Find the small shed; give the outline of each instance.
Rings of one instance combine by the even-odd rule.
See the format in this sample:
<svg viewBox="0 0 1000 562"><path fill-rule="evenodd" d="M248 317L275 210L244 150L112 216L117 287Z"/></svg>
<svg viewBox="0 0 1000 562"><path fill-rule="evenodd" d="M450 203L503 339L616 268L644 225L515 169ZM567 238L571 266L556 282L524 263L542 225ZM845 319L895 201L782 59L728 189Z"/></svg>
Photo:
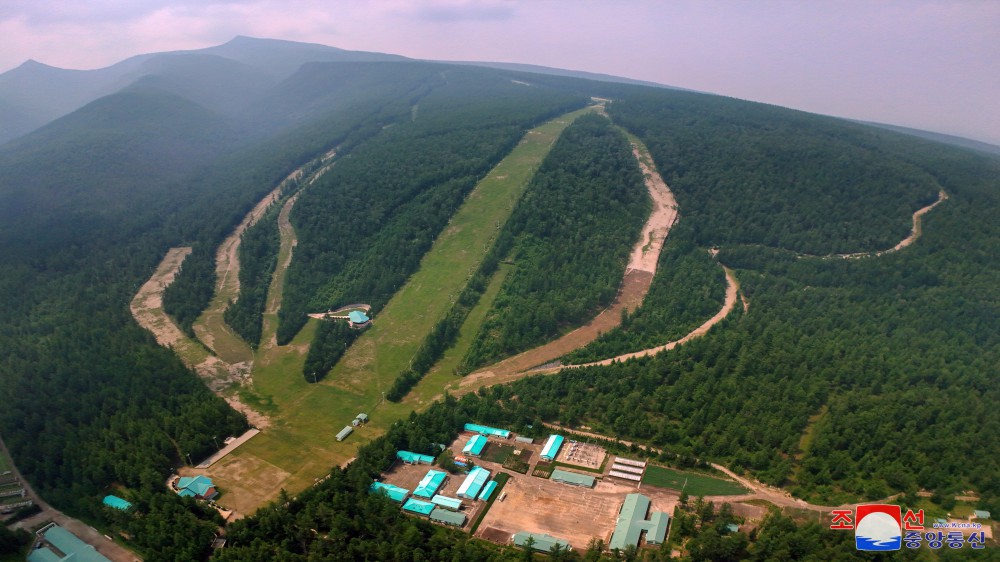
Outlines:
<svg viewBox="0 0 1000 562"><path fill-rule="evenodd" d="M532 444L534 443L534 439L530 437L522 436L516 436L515 439L516 442L527 444Z"/></svg>
<svg viewBox="0 0 1000 562"><path fill-rule="evenodd" d="M347 438L353 431L353 426L345 426L336 436L336 440L339 442Z"/></svg>
<svg viewBox="0 0 1000 562"><path fill-rule="evenodd" d="M113 495L108 495L103 498L103 505L119 510L123 511L127 511L132 508L132 504L129 502L123 499Z"/></svg>

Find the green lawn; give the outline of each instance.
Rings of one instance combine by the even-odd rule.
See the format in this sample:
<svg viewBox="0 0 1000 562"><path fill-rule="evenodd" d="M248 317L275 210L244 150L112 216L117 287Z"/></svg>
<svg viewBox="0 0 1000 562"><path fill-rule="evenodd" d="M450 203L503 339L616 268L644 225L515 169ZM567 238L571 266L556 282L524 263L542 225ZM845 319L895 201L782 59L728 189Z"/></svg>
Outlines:
<svg viewBox="0 0 1000 562"><path fill-rule="evenodd" d="M328 473L331 467L350 460L359 447L384 434L395 421L405 418L412 410L429 405L455 377L442 362L412 394L419 402L391 403L380 399L435 324L450 309L452 299L464 289L470 272L478 267L484 255L483 246L491 243L499 222L501 226L560 132L587 109L564 115L536 128L474 189L422 261L420 269L373 320L373 325L352 346L334 369L320 384L306 383L301 370L318 322L312 319L288 346L272 347L270 343L276 325L273 312L282 283L283 267L276 270L264 323L261 349L256 353L252 388L240 390L242 400L272 417L271 426L207 471L225 492L219 503L245 513L276 497L282 487L294 495ZM334 435L361 412L368 413L371 421L340 443ZM491 302L508 270L502 267L492 280L486 296ZM290 248L284 231L279 264L283 264ZM470 313L471 322L484 316L489 304ZM462 342L476 335L467 320ZM456 363L465 352L444 357Z"/></svg>
<svg viewBox="0 0 1000 562"><path fill-rule="evenodd" d="M747 493L747 489L734 481L715 477L700 473L680 471L652 465L648 465L642 480L643 484L659 487L686 491L690 496L735 495Z"/></svg>

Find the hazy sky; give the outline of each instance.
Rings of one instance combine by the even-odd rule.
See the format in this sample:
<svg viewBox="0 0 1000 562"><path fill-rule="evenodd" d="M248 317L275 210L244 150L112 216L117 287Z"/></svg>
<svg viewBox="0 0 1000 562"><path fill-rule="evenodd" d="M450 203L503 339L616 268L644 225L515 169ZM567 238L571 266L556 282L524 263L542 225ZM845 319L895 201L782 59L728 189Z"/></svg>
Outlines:
<svg viewBox="0 0 1000 562"><path fill-rule="evenodd" d="M225 42L237 34L321 43L342 48L394 53L416 58L518 62L613 74L839 116L892 123L965 136L1000 145L1000 0L805 0L769 1L623 0L598 2L581 0L386 0L373 2L329 0L0 0L0 73L31 59L66 68L97 68L139 53L204 47Z"/></svg>

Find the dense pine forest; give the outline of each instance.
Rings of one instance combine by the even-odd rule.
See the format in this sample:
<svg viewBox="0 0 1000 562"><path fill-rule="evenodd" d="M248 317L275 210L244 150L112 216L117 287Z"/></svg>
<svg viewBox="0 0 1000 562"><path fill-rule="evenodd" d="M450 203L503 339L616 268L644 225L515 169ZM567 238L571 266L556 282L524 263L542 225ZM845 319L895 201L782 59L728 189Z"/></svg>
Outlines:
<svg viewBox="0 0 1000 562"><path fill-rule="evenodd" d="M537 172L500 236L514 239L508 258L516 265L514 271L505 281L482 328L464 360L464 370L469 370L542 343L571 326L584 322L612 301L618 289L628 256L649 213L651 204L640 172L626 138L604 117L592 115L582 117L565 131Z"/></svg>
<svg viewBox="0 0 1000 562"><path fill-rule="evenodd" d="M277 262L280 240L277 222L280 205L272 205L264 215L246 230L241 238L239 253L240 272L239 270L240 291L239 298L227 307L224 314L225 322L244 340L255 350L260 344L264 309L266 304L268 290Z"/></svg>
<svg viewBox="0 0 1000 562"><path fill-rule="evenodd" d="M590 344L563 357L565 363L578 364L605 359L622 354L655 347L682 337L714 315L723 306L726 284L724 271L705 249L694 244L688 221L680 221L671 230L659 260L656 274L641 308L624 317L620 327L604 334Z"/></svg>

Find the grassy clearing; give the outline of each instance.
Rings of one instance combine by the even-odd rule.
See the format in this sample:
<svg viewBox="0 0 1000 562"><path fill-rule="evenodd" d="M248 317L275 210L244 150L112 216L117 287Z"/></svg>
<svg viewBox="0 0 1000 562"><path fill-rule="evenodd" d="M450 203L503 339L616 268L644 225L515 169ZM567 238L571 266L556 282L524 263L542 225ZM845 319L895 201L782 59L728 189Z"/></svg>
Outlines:
<svg viewBox="0 0 1000 562"><path fill-rule="evenodd" d="M410 393L403 402L417 409L428 405L440 396L442 389L454 390L459 387L461 377L455 374L457 368L472 344L507 276L514 266L501 264L477 304L470 312L462 326L456 344L446 352L442 358Z"/></svg>
<svg viewBox="0 0 1000 562"><path fill-rule="evenodd" d="M735 495L746 494L748 490L736 482L700 473L680 471L653 465L648 465L642 480L643 484L659 487L685 491L692 497L701 496Z"/></svg>
<svg viewBox="0 0 1000 562"><path fill-rule="evenodd" d="M5 454L0 453L0 473L4 472L11 469L11 465Z"/></svg>
<svg viewBox="0 0 1000 562"><path fill-rule="evenodd" d="M489 443L486 447L481 456L483 460L503 465L512 454L514 453L515 449L513 446L505 445L501 445L493 443Z"/></svg>
<svg viewBox="0 0 1000 562"><path fill-rule="evenodd" d="M422 260L419 269L391 300L374 320L373 326L355 342L322 384L345 385L359 390L374 383L382 389L388 389L399 374L406 369L425 337L450 308L480 263L540 164L564 129L579 116L591 110L586 108L552 120L530 131L506 158L493 169L476 187L456 213Z"/></svg>
<svg viewBox="0 0 1000 562"><path fill-rule="evenodd" d="M440 395L448 383L456 379L446 361L460 361L465 348L447 356L411 395L416 400L396 404L382 400L382 394L408 362L434 324L445 314L481 260L497 231L497 222L502 226L533 174L563 129L586 110L576 111L537 127L476 187L422 261L420 269L377 316L372 327L354 343L329 376L318 384L307 383L302 375L303 364L318 321L312 319L288 346L271 346L284 273L294 234L289 228L281 228L282 244L265 311L261 348L255 357L252 388L240 390L241 400L271 416L272 425L207 471L225 493L219 503L247 514L278 495L281 488L296 494L327 474L332 467L349 461L361 446L384 434L392 424ZM479 326L469 324L484 317L509 268L500 268L483 299L488 303L473 310L458 345L468 345ZM342 442L337 442L334 435L362 411L369 414L371 421Z"/></svg>

